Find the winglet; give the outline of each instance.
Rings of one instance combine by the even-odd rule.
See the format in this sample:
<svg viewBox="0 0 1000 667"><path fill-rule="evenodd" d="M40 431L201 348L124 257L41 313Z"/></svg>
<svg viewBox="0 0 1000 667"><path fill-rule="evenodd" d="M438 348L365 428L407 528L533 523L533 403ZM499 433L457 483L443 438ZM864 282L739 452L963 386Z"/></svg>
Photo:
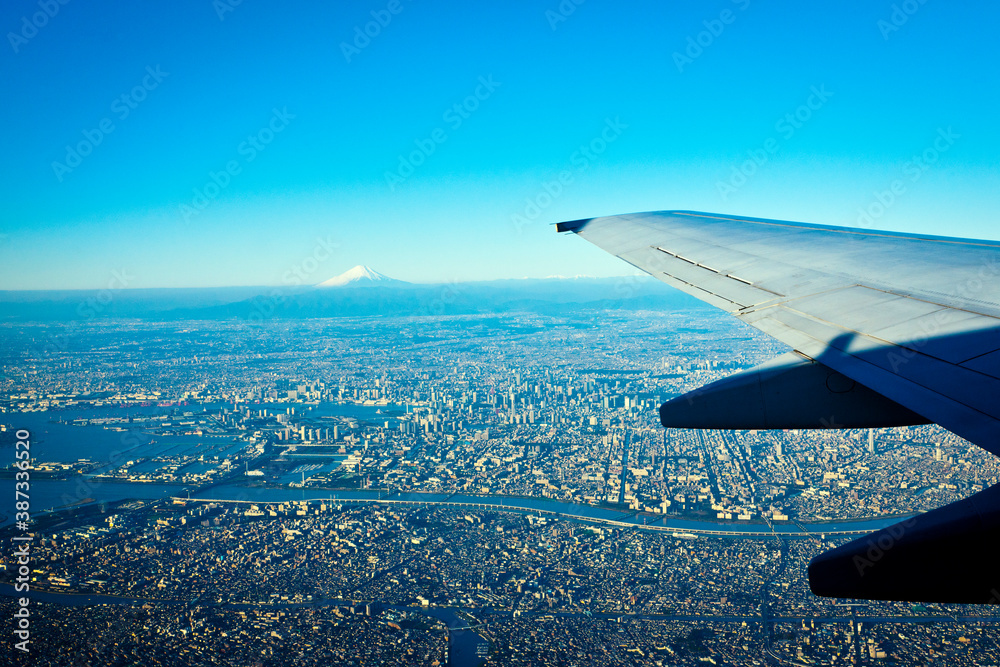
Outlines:
<svg viewBox="0 0 1000 667"><path fill-rule="evenodd" d="M576 233L582 230L593 218L577 220L557 223L556 228L557 232L572 232Z"/></svg>

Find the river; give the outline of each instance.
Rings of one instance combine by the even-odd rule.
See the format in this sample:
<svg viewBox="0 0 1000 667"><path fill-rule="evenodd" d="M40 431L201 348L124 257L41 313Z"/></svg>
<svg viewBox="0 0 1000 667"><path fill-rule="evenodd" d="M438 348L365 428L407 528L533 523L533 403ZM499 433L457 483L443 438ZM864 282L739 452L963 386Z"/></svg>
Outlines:
<svg viewBox="0 0 1000 667"><path fill-rule="evenodd" d="M345 503L374 502L434 504L473 509L545 514L561 519L610 524L618 527L665 530L681 533L708 534L720 537L743 538L777 535L791 537L868 533L899 522L902 517L880 518L832 522L800 523L805 533L796 524L773 524L773 529L762 523L718 523L681 518L640 515L630 511L538 498L441 493L391 492L375 490L334 490L309 488L260 487L224 484L191 493L191 499L264 503L329 500ZM93 477L77 477L65 480L32 479L30 490L31 509L33 514L65 506L133 499L155 500L170 497L189 497L185 486L177 485L99 481ZM14 498L14 478L0 479L0 497ZM0 512L0 528L13 522L12 512Z"/></svg>
<svg viewBox="0 0 1000 667"><path fill-rule="evenodd" d="M887 517L833 522L791 523L719 523L672 517L641 515L631 511L547 499L492 495L482 496L458 493L427 493L368 490L336 490L309 488L250 487L232 484L213 487L192 494L191 499L268 503L329 500L335 503L370 502L430 504L490 510L548 514L560 518L590 522L609 523L615 526L675 531L680 533L711 534L722 537L784 536L791 537L867 533L889 526L899 521L904 517Z"/></svg>

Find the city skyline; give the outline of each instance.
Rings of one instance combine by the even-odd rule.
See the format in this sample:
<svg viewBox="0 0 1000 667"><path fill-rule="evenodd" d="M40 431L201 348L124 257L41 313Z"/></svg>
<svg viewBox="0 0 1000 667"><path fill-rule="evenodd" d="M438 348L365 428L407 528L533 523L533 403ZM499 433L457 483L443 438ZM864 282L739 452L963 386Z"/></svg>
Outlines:
<svg viewBox="0 0 1000 667"><path fill-rule="evenodd" d="M634 6L627 10L571 1L435 9L403 0L330 7L305 2L272 14L262 7L224 0L176 5L102 8L17 1L0 12L6 36L3 122L11 139L0 177L9 187L8 206L0 223L0 289L101 289L118 270L134 276L127 288L273 285L322 247L335 248L315 272L314 284L361 263L405 281L425 283L564 275L616 276L628 272L619 262L551 229L556 221L647 210L681 209L949 236L996 238L998 132L992 119L998 92L982 83L997 50L989 28L998 8L911 3L801 8L737 0L692 7Z"/></svg>

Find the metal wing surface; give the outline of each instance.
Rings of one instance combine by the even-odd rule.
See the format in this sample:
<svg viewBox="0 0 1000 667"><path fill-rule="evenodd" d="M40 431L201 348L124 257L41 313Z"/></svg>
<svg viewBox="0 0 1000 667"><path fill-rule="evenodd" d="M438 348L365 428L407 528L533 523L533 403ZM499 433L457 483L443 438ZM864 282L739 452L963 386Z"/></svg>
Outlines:
<svg viewBox="0 0 1000 667"><path fill-rule="evenodd" d="M557 230L572 232L668 284L717 307L791 346L801 356L834 370L898 404L996 454L1000 454L1000 250L999 242L925 236L682 211L663 211L603 217L560 223Z"/></svg>

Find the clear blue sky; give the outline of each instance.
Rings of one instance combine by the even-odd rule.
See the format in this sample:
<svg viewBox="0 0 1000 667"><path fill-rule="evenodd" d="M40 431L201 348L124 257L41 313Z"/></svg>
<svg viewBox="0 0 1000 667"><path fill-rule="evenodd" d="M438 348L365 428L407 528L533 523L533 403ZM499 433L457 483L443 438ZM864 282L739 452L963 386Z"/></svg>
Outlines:
<svg viewBox="0 0 1000 667"><path fill-rule="evenodd" d="M571 1L431 2L420 0L267 3L254 0L101 3L13 0L0 9L3 207L0 211L0 289L89 288L106 286L123 269L130 287L282 284L290 268L305 266L316 283L361 262L399 279L422 282L558 275L623 275L630 268L573 236L557 235L550 222L643 210L681 208L841 225L859 225L859 208L872 210L871 228L998 239L1000 131L997 126L1000 5L992 3L857 1L818 3L715 0L695 3ZM879 208L877 195L895 182L902 186L891 205Z"/></svg>

